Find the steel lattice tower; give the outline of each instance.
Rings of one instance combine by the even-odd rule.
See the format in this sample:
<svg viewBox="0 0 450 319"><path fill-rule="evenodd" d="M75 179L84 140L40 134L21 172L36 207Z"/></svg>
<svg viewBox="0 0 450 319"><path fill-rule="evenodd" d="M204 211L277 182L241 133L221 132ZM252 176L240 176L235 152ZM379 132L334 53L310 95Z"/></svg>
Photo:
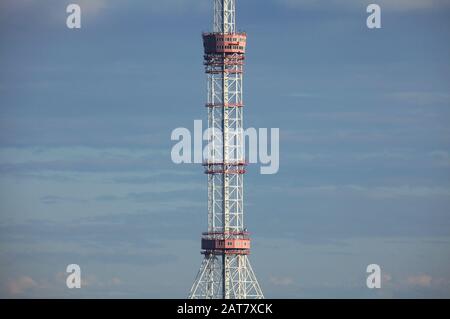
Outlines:
<svg viewBox="0 0 450 319"><path fill-rule="evenodd" d="M245 59L246 34L236 32L235 13L235 0L214 0L214 32L203 34L205 69L208 81L207 105L208 113L208 153L204 164L208 178L208 231L202 235L202 252L204 258L188 298L197 299L259 299L264 297L248 259L250 251L250 237L244 225L243 188L243 176L246 167L244 148L243 119L243 96L242 92L244 57Z"/></svg>

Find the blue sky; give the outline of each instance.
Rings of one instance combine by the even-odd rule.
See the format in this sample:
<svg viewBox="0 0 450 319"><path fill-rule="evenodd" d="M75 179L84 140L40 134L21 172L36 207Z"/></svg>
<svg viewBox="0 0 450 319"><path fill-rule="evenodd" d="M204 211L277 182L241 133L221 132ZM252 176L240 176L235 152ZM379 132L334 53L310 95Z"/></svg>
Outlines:
<svg viewBox="0 0 450 319"><path fill-rule="evenodd" d="M206 228L206 179L199 164L174 165L170 158L172 130L178 127L193 128L193 119L205 119L206 80L203 74L201 32L211 30L211 0L126 1L112 0L74 1L82 6L82 30L72 31L65 27L67 1L6 0L0 3L0 297L86 297L185 298L201 263L199 236ZM245 122L247 127L280 127L280 172L275 175L260 175L258 165L251 166L245 180L246 220L253 237L252 264L266 297L278 298L347 297L385 298L396 297L450 297L450 41L450 0L378 1L382 9L382 30L368 30L365 24L367 0L273 0L265 1L238 1L238 27L248 33L248 50L245 80ZM70 290L65 287L65 267L73 262L82 266L83 289ZM365 288L366 265L379 263L383 276L382 288L374 291Z"/></svg>

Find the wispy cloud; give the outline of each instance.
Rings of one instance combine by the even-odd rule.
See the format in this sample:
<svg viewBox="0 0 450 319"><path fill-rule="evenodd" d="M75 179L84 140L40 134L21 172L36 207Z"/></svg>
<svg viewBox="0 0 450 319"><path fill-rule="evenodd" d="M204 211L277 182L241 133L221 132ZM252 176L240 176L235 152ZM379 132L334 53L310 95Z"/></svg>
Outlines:
<svg viewBox="0 0 450 319"><path fill-rule="evenodd" d="M421 274L423 275L410 276L406 279L406 283L409 285L423 287L430 287L432 284L433 279L432 276L425 274Z"/></svg>
<svg viewBox="0 0 450 319"><path fill-rule="evenodd" d="M370 2L363 0L275 0L281 4L293 8L322 8L337 7L343 9L354 9L365 8ZM450 1L446 0L394 0L396 1L388 0L379 0L375 2L385 9L398 12L406 11L441 8L450 7Z"/></svg>
<svg viewBox="0 0 450 319"><path fill-rule="evenodd" d="M147 11L149 15L176 14L191 12L191 13L203 11L211 7L207 1L185 0L176 0L154 1L138 0L131 2L116 0L78 0L72 2L80 5L83 14L90 18L94 17L101 14L103 10L123 10L131 7L135 7ZM13 11L30 11L34 10L38 7L45 7L47 14L53 17L63 17L66 15L65 10L61 11L62 7L64 9L70 2L65 3L58 0L2 0L0 7L2 10Z"/></svg>
<svg viewBox="0 0 450 319"><path fill-rule="evenodd" d="M291 187L287 190L284 188L276 188L278 191L290 193L294 195L312 195L347 196L364 196L375 199L398 199L410 197L422 198L445 197L450 198L450 188L446 187L420 186L403 185L399 186L376 186L372 187L350 184L348 185L327 185L311 186Z"/></svg>
<svg viewBox="0 0 450 319"><path fill-rule="evenodd" d="M450 152L442 150L437 150L435 151L434 151L429 154L432 159L437 166L442 167L450 167Z"/></svg>
<svg viewBox="0 0 450 319"><path fill-rule="evenodd" d="M98 158L88 158L75 160L71 159L53 159L38 161L31 160L23 162L9 163L0 163L0 172L4 173L13 172L41 172L45 171L64 172L127 172L149 170L154 169L156 161L147 157L135 158L130 157L126 158L119 158L103 157L99 156ZM167 156L166 164L170 164L170 157Z"/></svg>
<svg viewBox="0 0 450 319"><path fill-rule="evenodd" d="M104 194L91 197L64 196L58 195L45 195L40 198L41 202L47 204L66 203L80 203L85 204L95 202L101 202L110 203L116 201L129 201L141 203L147 202L156 204L161 202L168 203L172 198L172 204L176 206L180 204L192 206L194 203L194 207L198 207L200 203L189 201L187 200L188 196L183 196L176 198L178 194L183 195L191 194L193 192L197 193L202 190L206 192L206 185L202 183L187 182L183 183L177 182L163 182L154 180L152 184L145 187L146 192L131 192L124 194Z"/></svg>
<svg viewBox="0 0 450 319"><path fill-rule="evenodd" d="M397 92L386 95L395 100L403 102L425 106L432 106L436 104L442 104L450 106L450 94L446 92L439 92L417 91L404 91L400 92Z"/></svg>
<svg viewBox="0 0 450 319"><path fill-rule="evenodd" d="M286 96L293 98L315 98L320 97L316 94L307 92L294 92L290 93Z"/></svg>
<svg viewBox="0 0 450 319"><path fill-rule="evenodd" d="M272 276L269 278L269 282L274 285L277 286L290 286L294 284L294 281L292 277L286 276Z"/></svg>

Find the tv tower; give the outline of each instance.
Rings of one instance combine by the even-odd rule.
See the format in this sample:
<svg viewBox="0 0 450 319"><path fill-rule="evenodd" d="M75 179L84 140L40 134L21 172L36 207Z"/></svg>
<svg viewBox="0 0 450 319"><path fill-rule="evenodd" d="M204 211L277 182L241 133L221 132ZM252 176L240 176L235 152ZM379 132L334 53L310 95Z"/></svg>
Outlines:
<svg viewBox="0 0 450 319"><path fill-rule="evenodd" d="M260 299L264 297L248 259L250 251L250 241L249 234L244 226L243 181L246 166L244 148L243 119L243 71L247 33L237 32L235 20L235 0L214 0L214 21L213 32L203 34L204 54L204 62L207 79L208 143L206 160L204 164L208 178L208 231L203 233L201 247L204 258L189 295L190 299Z"/></svg>

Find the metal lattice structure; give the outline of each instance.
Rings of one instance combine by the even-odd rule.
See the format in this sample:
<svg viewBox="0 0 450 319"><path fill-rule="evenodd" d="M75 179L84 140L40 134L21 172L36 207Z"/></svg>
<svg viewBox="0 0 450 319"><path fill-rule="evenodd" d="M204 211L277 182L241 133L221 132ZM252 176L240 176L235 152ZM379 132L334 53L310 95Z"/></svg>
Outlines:
<svg viewBox="0 0 450 319"><path fill-rule="evenodd" d="M208 177L208 231L202 235L202 252L204 259L189 295L193 299L260 299L264 297L248 259L250 251L250 240L248 232L244 227L243 178L246 166L244 148L243 119L243 71L247 34L236 32L235 13L235 0L214 0L214 32L203 34L205 69L208 81L208 93L206 106L208 110L208 145L205 166Z"/></svg>

